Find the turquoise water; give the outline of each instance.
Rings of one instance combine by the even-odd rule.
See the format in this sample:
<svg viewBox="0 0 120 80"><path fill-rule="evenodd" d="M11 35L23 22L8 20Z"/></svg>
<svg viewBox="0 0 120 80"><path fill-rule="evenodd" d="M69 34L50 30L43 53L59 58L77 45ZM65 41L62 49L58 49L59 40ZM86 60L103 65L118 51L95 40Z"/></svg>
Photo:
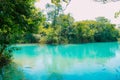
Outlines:
<svg viewBox="0 0 120 80"><path fill-rule="evenodd" d="M114 42L110 43L98 43L80 44L58 45L57 46L51 45L39 45L35 44L23 45L15 45L20 48L22 48L19 50L14 52L14 61L22 67L26 77L26 80L120 80L120 43Z"/></svg>

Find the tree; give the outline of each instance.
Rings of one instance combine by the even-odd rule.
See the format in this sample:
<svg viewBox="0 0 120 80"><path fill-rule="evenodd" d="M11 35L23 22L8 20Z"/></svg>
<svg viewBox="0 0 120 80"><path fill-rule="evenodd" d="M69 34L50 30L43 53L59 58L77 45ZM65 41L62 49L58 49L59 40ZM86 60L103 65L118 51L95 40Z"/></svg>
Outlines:
<svg viewBox="0 0 120 80"><path fill-rule="evenodd" d="M42 19L41 12L39 12L39 11L35 9L34 4L35 0L0 0L0 69L4 68L3 67L11 62L12 56L10 53L12 53L13 50L15 50L15 48L9 47L13 44L18 43L25 34L32 33L37 31L37 26L43 21ZM0 72L1 74L3 73L1 72Z"/></svg>
<svg viewBox="0 0 120 80"><path fill-rule="evenodd" d="M118 18L120 15L120 11L116 12L115 11L115 16L113 17Z"/></svg>
<svg viewBox="0 0 120 80"><path fill-rule="evenodd" d="M106 42L117 41L117 40L119 36L119 31L116 29L114 24L105 24L99 23L97 26L97 30L94 36L96 42Z"/></svg>
<svg viewBox="0 0 120 80"><path fill-rule="evenodd" d="M59 25L63 27L67 27L72 26L74 22L74 18L69 14L65 15L66 14L63 14L59 15L56 19L56 25Z"/></svg>
<svg viewBox="0 0 120 80"><path fill-rule="evenodd" d="M63 9L62 11L62 6L60 4L58 5L47 4L46 6L47 14L47 21L51 21L53 27L54 25L54 28L56 24L56 20L57 16L58 16L62 13Z"/></svg>
<svg viewBox="0 0 120 80"><path fill-rule="evenodd" d="M61 27L59 28L59 32L58 31L59 41L61 41L61 38L63 42L64 40L67 42L68 42L68 43L71 42L71 39L73 38L73 35L74 35L74 28L72 27L74 22L74 18L70 14L66 14L66 15L65 14L62 14L57 17L57 19L56 19L56 26ZM65 40L66 39L66 40Z"/></svg>
<svg viewBox="0 0 120 80"><path fill-rule="evenodd" d="M63 13L66 9L69 4L70 4L71 0L51 0L51 3L53 4L48 4L46 5L47 15L48 21L51 21L52 22L52 26L55 27L56 23L56 17ZM66 3L66 5L64 9L62 5L63 3Z"/></svg>
<svg viewBox="0 0 120 80"><path fill-rule="evenodd" d="M70 5L68 4L72 1L70 0L51 0L52 3L56 5L58 5L62 3L62 2L67 3L66 7L68 5Z"/></svg>
<svg viewBox="0 0 120 80"><path fill-rule="evenodd" d="M78 43L89 42L104 42L117 41L117 40L119 37L119 31L116 27L115 29L115 25L110 23L101 22L97 21L85 20L87 21L83 21L77 22L75 23L74 26L76 29L76 33L77 31L76 35L76 39Z"/></svg>
<svg viewBox="0 0 120 80"><path fill-rule="evenodd" d="M110 23L110 20L106 19L108 18L102 17L97 17L96 20L97 22L104 23Z"/></svg>
<svg viewBox="0 0 120 80"><path fill-rule="evenodd" d="M96 21L88 20L84 20L86 21L79 21L74 24L75 29L76 27L76 33L77 31L76 35L76 39L77 43L83 43L90 42L94 42L94 35L96 31L96 27L95 29L96 25Z"/></svg>

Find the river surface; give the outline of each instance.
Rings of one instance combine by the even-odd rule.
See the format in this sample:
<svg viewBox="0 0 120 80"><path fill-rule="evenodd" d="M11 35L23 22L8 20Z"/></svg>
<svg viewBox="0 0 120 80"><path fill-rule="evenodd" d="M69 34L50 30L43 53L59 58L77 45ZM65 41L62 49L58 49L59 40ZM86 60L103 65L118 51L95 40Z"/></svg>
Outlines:
<svg viewBox="0 0 120 80"><path fill-rule="evenodd" d="M116 42L111 42L107 43L95 43L81 44L77 44L59 45L44 45L32 44L20 45L16 45L20 50L14 52L14 61L22 67L25 74L26 80L120 80L120 43Z"/></svg>

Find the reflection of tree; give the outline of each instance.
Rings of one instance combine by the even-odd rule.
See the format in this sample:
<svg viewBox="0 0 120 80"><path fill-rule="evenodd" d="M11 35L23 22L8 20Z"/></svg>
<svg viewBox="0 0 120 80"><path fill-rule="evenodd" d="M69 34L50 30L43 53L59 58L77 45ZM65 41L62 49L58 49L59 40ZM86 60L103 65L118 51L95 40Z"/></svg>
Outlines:
<svg viewBox="0 0 120 80"><path fill-rule="evenodd" d="M18 68L18 66L14 63L10 63L12 64L9 64L3 67L2 74L0 77L0 80L25 80L25 77L23 71L22 73L22 69Z"/></svg>
<svg viewBox="0 0 120 80"><path fill-rule="evenodd" d="M40 47L37 45L17 45L15 46L21 50L18 50L14 51L14 55L18 55L19 53L19 57L21 55L22 56L26 55L30 57L36 56L37 54L37 49ZM39 53L39 52L38 51L38 53Z"/></svg>
<svg viewBox="0 0 120 80"><path fill-rule="evenodd" d="M26 46L22 47L22 50L16 52L18 53L22 54L21 53L25 54L26 51L26 54L33 57L33 56L40 55L46 55L48 54L54 57L59 56L61 55L62 57L77 58L81 59L84 58L107 58L114 57L115 55L115 51L118 50L119 43L112 42L114 43L96 43L88 44L72 45L60 45L56 46L52 45L40 46L41 47L37 46Z"/></svg>
<svg viewBox="0 0 120 80"><path fill-rule="evenodd" d="M53 73L49 73L51 74L49 75L47 80L63 80L63 76L62 75L58 73L52 72Z"/></svg>
<svg viewBox="0 0 120 80"><path fill-rule="evenodd" d="M77 58L81 59L86 58L110 58L115 56L116 50L118 50L118 45L120 44L116 43L92 43L94 44L89 44L75 45L65 45L61 46L63 45L56 47L57 49L57 52L56 53L54 52L55 53L53 54L58 54L58 51L60 55L64 56L62 57ZM56 49L54 49L52 50L55 51Z"/></svg>

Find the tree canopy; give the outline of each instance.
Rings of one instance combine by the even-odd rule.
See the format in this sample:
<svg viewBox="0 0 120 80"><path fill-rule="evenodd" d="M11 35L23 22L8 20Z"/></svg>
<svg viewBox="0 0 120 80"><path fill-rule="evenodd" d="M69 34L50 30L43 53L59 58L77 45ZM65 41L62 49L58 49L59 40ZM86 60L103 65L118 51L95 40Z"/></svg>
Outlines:
<svg viewBox="0 0 120 80"><path fill-rule="evenodd" d="M38 29L38 25L42 24L43 20L44 22L44 18L42 14L42 13L37 10L34 5L35 0L0 0L0 67L1 67L9 63L11 60L10 61L11 55L7 53L11 53L13 49L9 48L8 49L9 45L21 42L22 38L27 34L32 33L36 33Z"/></svg>

